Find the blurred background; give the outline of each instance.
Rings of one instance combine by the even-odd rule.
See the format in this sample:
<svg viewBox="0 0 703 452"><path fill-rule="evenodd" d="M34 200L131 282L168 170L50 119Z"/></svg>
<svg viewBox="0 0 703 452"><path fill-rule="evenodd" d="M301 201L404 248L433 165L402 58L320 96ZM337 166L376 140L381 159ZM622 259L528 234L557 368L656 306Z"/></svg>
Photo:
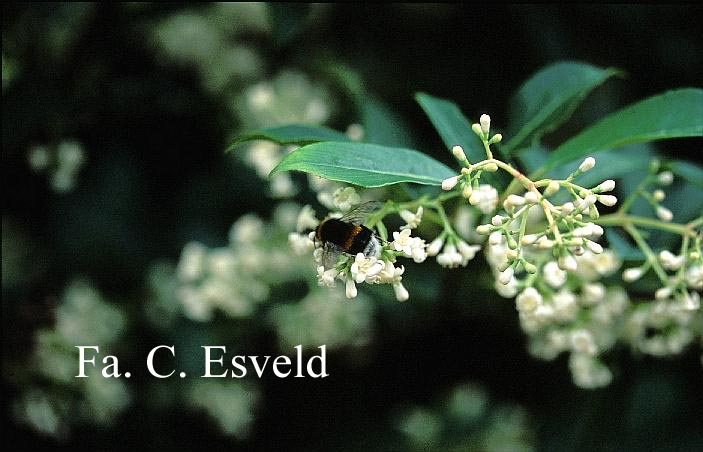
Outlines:
<svg viewBox="0 0 703 452"><path fill-rule="evenodd" d="M2 126L3 136L2 291L3 439L6 445L101 450L136 448L194 448L205 444L214 449L398 450L417 449L496 450L699 450L703 447L703 399L700 349L667 361L633 356L626 349L616 353L613 384L601 390L582 390L572 383L565 357L547 363L529 356L513 303L496 295L481 257L465 268L447 271L433 262L410 267L404 280L412 299L400 305L387 290L367 290L356 301L316 287L312 259L307 267L288 250L287 238L302 204L312 204L321 218L326 212L303 177L285 175L269 182L265 176L286 150L260 142L224 154L231 139L244 130L292 122L320 124L354 135L363 123L365 134L383 133L370 127L379 116L393 124L394 134L376 137L379 142L416 147L448 163L449 155L412 96L418 90L456 101L470 119L488 111L498 128L507 116L507 100L526 78L546 64L563 59L621 68L628 76L600 87L559 133L547 138L558 142L614 108L669 89L701 85L703 53L698 6L417 5L179 4L4 3L2 7ZM201 345L227 345L229 354L290 354L297 343L310 350L327 343L330 377L323 379L202 379ZM97 344L133 373L131 380L75 379L77 344ZM176 345L178 366L193 377L158 381L146 373L145 354L159 344ZM662 153L700 161L700 139L656 144Z"/></svg>

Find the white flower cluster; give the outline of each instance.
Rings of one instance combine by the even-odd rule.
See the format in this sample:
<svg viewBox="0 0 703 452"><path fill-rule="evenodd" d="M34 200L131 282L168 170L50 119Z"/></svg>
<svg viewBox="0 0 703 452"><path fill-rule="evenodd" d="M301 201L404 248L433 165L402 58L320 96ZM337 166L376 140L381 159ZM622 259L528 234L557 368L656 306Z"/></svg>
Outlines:
<svg viewBox="0 0 703 452"><path fill-rule="evenodd" d="M72 140L66 140L61 142L55 147L40 145L30 148L27 155L29 165L33 172L40 174L44 173L48 173L50 182L52 189L58 193L67 193L72 191L75 187L78 174L85 163L85 151L82 145L76 141Z"/></svg>
<svg viewBox="0 0 703 452"><path fill-rule="evenodd" d="M160 22L154 29L153 42L168 64L175 62L193 67L197 70L206 89L215 94L219 94L236 83L261 77L265 68L263 57L255 46L248 42L245 36L254 34L265 35L270 33L270 25L264 4L250 3L216 3L195 11L187 11L169 16Z"/></svg>
<svg viewBox="0 0 703 452"><path fill-rule="evenodd" d="M347 301L342 292L324 290L317 288L311 288L310 292L300 302L278 305L269 310L269 318L276 330L279 340L281 350L288 350L300 344L305 348L313 348L325 343L329 350L345 347L360 347L368 344L371 339L373 307L369 300L360 295L354 302Z"/></svg>
<svg viewBox="0 0 703 452"><path fill-rule="evenodd" d="M230 379L227 382L199 379L189 387L187 395L187 403L192 407L204 411L214 420L225 435L232 436L241 439L248 438L252 425L255 419L255 410L260 398L258 389L253 385L247 382Z"/></svg>
<svg viewBox="0 0 703 452"><path fill-rule="evenodd" d="M231 317L249 317L254 313L257 306L268 298L271 285L300 278L301 267L296 264L296 257L287 251L284 245L286 230L295 219L291 217L293 206L285 204L277 209L275 216L279 221L267 224L253 214L244 215L234 223L230 231L228 246L211 249L197 242L190 243L184 247L176 271L178 282L176 293L186 316L192 320L205 321L212 319L215 310L219 309Z"/></svg>
<svg viewBox="0 0 703 452"><path fill-rule="evenodd" d="M116 344L125 330L125 315L119 308L107 303L96 289L84 280L75 280L66 288L56 309L56 323L53 328L40 330L35 333L35 347L30 360L30 367L19 384L25 392L14 402L13 411L16 418L42 433L62 439L68 434L72 424L83 424L110 425L131 403L132 396L127 386L119 379L102 377L100 367L86 366L87 378L75 378L78 353L77 344L92 344L108 349Z"/></svg>
<svg viewBox="0 0 703 452"><path fill-rule="evenodd" d="M410 447L414 450L493 450L528 451L533 450L534 435L528 423L528 416L524 409L515 405L498 405L491 402L485 389L475 384L463 384L454 388L446 399L437 405L441 409L433 409L417 406L405 409L396 419L396 429L403 434L404 444L390 447L401 450Z"/></svg>

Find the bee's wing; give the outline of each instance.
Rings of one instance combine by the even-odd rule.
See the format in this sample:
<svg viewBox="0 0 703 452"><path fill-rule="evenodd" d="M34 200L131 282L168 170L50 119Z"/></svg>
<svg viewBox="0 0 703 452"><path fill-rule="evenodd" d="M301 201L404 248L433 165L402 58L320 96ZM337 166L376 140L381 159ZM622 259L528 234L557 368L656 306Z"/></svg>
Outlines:
<svg viewBox="0 0 703 452"><path fill-rule="evenodd" d="M370 214L377 210L381 207L383 203L379 201L369 201L358 205L350 210L345 214L338 220L354 224L362 224Z"/></svg>

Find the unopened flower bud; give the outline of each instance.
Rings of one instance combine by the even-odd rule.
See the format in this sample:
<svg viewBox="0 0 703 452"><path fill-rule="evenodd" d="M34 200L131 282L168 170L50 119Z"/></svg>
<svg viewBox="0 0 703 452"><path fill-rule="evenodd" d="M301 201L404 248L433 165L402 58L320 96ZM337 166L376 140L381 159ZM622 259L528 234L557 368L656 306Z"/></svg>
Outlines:
<svg viewBox="0 0 703 452"><path fill-rule="evenodd" d="M426 254L429 256L434 256L438 254L442 247L444 243L444 239L440 237L438 237L430 243L426 250Z"/></svg>
<svg viewBox="0 0 703 452"><path fill-rule="evenodd" d="M355 298L357 295L357 289L354 280L350 278L350 279L347 280L346 285L346 297L352 299L350 298Z"/></svg>
<svg viewBox="0 0 703 452"><path fill-rule="evenodd" d="M477 233L483 235L489 234L491 230L491 225L487 224L482 224L484 225L479 225L476 229Z"/></svg>
<svg viewBox="0 0 703 452"><path fill-rule="evenodd" d="M604 181L597 186L594 190L595 191L600 193L604 192L608 192L614 190L615 186L615 181L611 179L607 179L609 180Z"/></svg>
<svg viewBox="0 0 703 452"><path fill-rule="evenodd" d="M482 138L483 137L483 133L481 127L481 125L477 123L473 123L475 124L472 124L472 131L477 135Z"/></svg>
<svg viewBox="0 0 703 452"><path fill-rule="evenodd" d="M513 249L509 249L506 253L506 256L508 260L512 262L513 261L518 258L518 254L517 250Z"/></svg>
<svg viewBox="0 0 703 452"><path fill-rule="evenodd" d="M459 160L463 162L467 160L466 156L462 147L458 145L454 145L452 149L452 154Z"/></svg>
<svg viewBox="0 0 703 452"><path fill-rule="evenodd" d="M530 245L534 243L537 239L537 235L535 234L526 234L528 235L524 235L520 242L524 245Z"/></svg>
<svg viewBox="0 0 703 452"><path fill-rule="evenodd" d="M554 195L560 189L560 185L557 181L551 180L553 181L550 181L547 187L544 192L544 196L548 197Z"/></svg>
<svg viewBox="0 0 703 452"><path fill-rule="evenodd" d="M489 163L485 165L484 164L483 168L485 171L493 173L498 171L498 167L496 163Z"/></svg>
<svg viewBox="0 0 703 452"><path fill-rule="evenodd" d="M663 287L656 290L655 294L655 298L658 300L662 300L668 298L672 293L672 292L671 288L667 287Z"/></svg>
<svg viewBox="0 0 703 452"><path fill-rule="evenodd" d="M599 212L596 206L595 205L591 205L589 209L589 217L594 220L595 220L599 218Z"/></svg>
<svg viewBox="0 0 703 452"><path fill-rule="evenodd" d="M517 195L512 194L508 196L507 201L510 204L514 206L521 206L525 204L525 198L522 197Z"/></svg>
<svg viewBox="0 0 703 452"><path fill-rule="evenodd" d="M599 202L606 206L610 206L609 207L613 206L617 203L617 199L615 196L611 195L599 195L598 198Z"/></svg>
<svg viewBox="0 0 703 452"><path fill-rule="evenodd" d="M567 271L575 271L577 268L577 263L573 256L569 254L565 254L558 259L558 265L560 269Z"/></svg>
<svg viewBox="0 0 703 452"><path fill-rule="evenodd" d="M484 114L480 116L480 121L481 131L485 134L483 135L488 136L490 128L490 124L491 120L490 116L486 114Z"/></svg>
<svg viewBox="0 0 703 452"><path fill-rule="evenodd" d="M502 232L500 231L495 231L490 234L489 239L489 244L493 246L499 245L502 241Z"/></svg>
<svg viewBox="0 0 703 452"><path fill-rule="evenodd" d="M441 185L443 190L448 191L454 188L456 185L458 181L458 176L454 176L443 180Z"/></svg>
<svg viewBox="0 0 703 452"><path fill-rule="evenodd" d="M573 203L571 202L567 202L561 206L562 213L566 215L570 215L575 209L575 207Z"/></svg>
<svg viewBox="0 0 703 452"><path fill-rule="evenodd" d="M523 265L524 265L526 271L530 274L535 274L537 271L537 267L533 264L529 262L525 261L524 261Z"/></svg>
<svg viewBox="0 0 703 452"><path fill-rule="evenodd" d="M514 271L513 267L509 267L503 271L500 275L499 278L499 282L504 285L508 285L512 279L513 277Z"/></svg>
<svg viewBox="0 0 703 452"><path fill-rule="evenodd" d="M471 185L467 183L462 190L462 195L465 199L469 199L472 196L473 192Z"/></svg>
<svg viewBox="0 0 703 452"><path fill-rule="evenodd" d="M596 162L594 158L592 157L587 157L581 164L579 167L579 171L584 172L588 171L594 167Z"/></svg>
<svg viewBox="0 0 703 452"><path fill-rule="evenodd" d="M539 198L539 194L535 192L531 191L529 191L525 193L524 197L525 201L529 204L534 204L538 202Z"/></svg>
<svg viewBox="0 0 703 452"><path fill-rule="evenodd" d="M600 254L604 251L601 245L593 241L588 241L587 240L586 245L594 254Z"/></svg>
<svg viewBox="0 0 703 452"><path fill-rule="evenodd" d="M469 199L469 203L474 206L480 203L482 199L480 193L475 191L470 195Z"/></svg>
<svg viewBox="0 0 703 452"><path fill-rule="evenodd" d="M492 217L491 224L494 226L501 226L505 218L503 216L499 215L494 215L496 216Z"/></svg>
<svg viewBox="0 0 703 452"><path fill-rule="evenodd" d="M659 202L664 200L665 198L665 193L663 190L659 189L657 189L652 194L655 201Z"/></svg>
<svg viewBox="0 0 703 452"><path fill-rule="evenodd" d="M489 144L493 144L498 143L502 141L502 136L500 133L496 133L489 141Z"/></svg>
<svg viewBox="0 0 703 452"><path fill-rule="evenodd" d="M671 211L665 207L659 205L656 209L656 214L662 221L669 222L673 219L673 215Z"/></svg>
<svg viewBox="0 0 703 452"><path fill-rule="evenodd" d="M393 288L395 293L396 299L401 302L407 301L409 298L409 294L407 290L403 285L401 282L398 282L393 284Z"/></svg>
<svg viewBox="0 0 703 452"><path fill-rule="evenodd" d="M639 279L643 275L643 271L641 267L632 267L634 268L629 268L623 271L622 276L623 280L627 282L633 282Z"/></svg>
<svg viewBox="0 0 703 452"><path fill-rule="evenodd" d="M660 185L665 185L663 186L671 185L674 177L672 172L670 171L664 171L658 174L657 180Z"/></svg>

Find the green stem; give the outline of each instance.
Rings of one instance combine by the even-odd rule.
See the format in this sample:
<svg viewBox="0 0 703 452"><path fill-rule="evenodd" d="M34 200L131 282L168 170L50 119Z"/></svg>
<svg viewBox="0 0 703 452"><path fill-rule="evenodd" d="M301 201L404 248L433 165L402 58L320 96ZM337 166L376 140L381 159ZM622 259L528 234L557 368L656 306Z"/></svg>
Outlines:
<svg viewBox="0 0 703 452"><path fill-rule="evenodd" d="M668 223L657 219L645 217L629 215L617 213L605 215L594 221L593 222L602 226L620 226L624 228L629 225L635 225L665 231L683 236L695 236L694 228L697 221L685 225L673 223Z"/></svg>
<svg viewBox="0 0 703 452"><path fill-rule="evenodd" d="M652 249L649 246L643 238L638 230L631 224L625 224L623 227L633 239L638 246L643 252L647 259L647 261L651 266L663 284L667 286L668 278L666 273L660 265L658 260Z"/></svg>

